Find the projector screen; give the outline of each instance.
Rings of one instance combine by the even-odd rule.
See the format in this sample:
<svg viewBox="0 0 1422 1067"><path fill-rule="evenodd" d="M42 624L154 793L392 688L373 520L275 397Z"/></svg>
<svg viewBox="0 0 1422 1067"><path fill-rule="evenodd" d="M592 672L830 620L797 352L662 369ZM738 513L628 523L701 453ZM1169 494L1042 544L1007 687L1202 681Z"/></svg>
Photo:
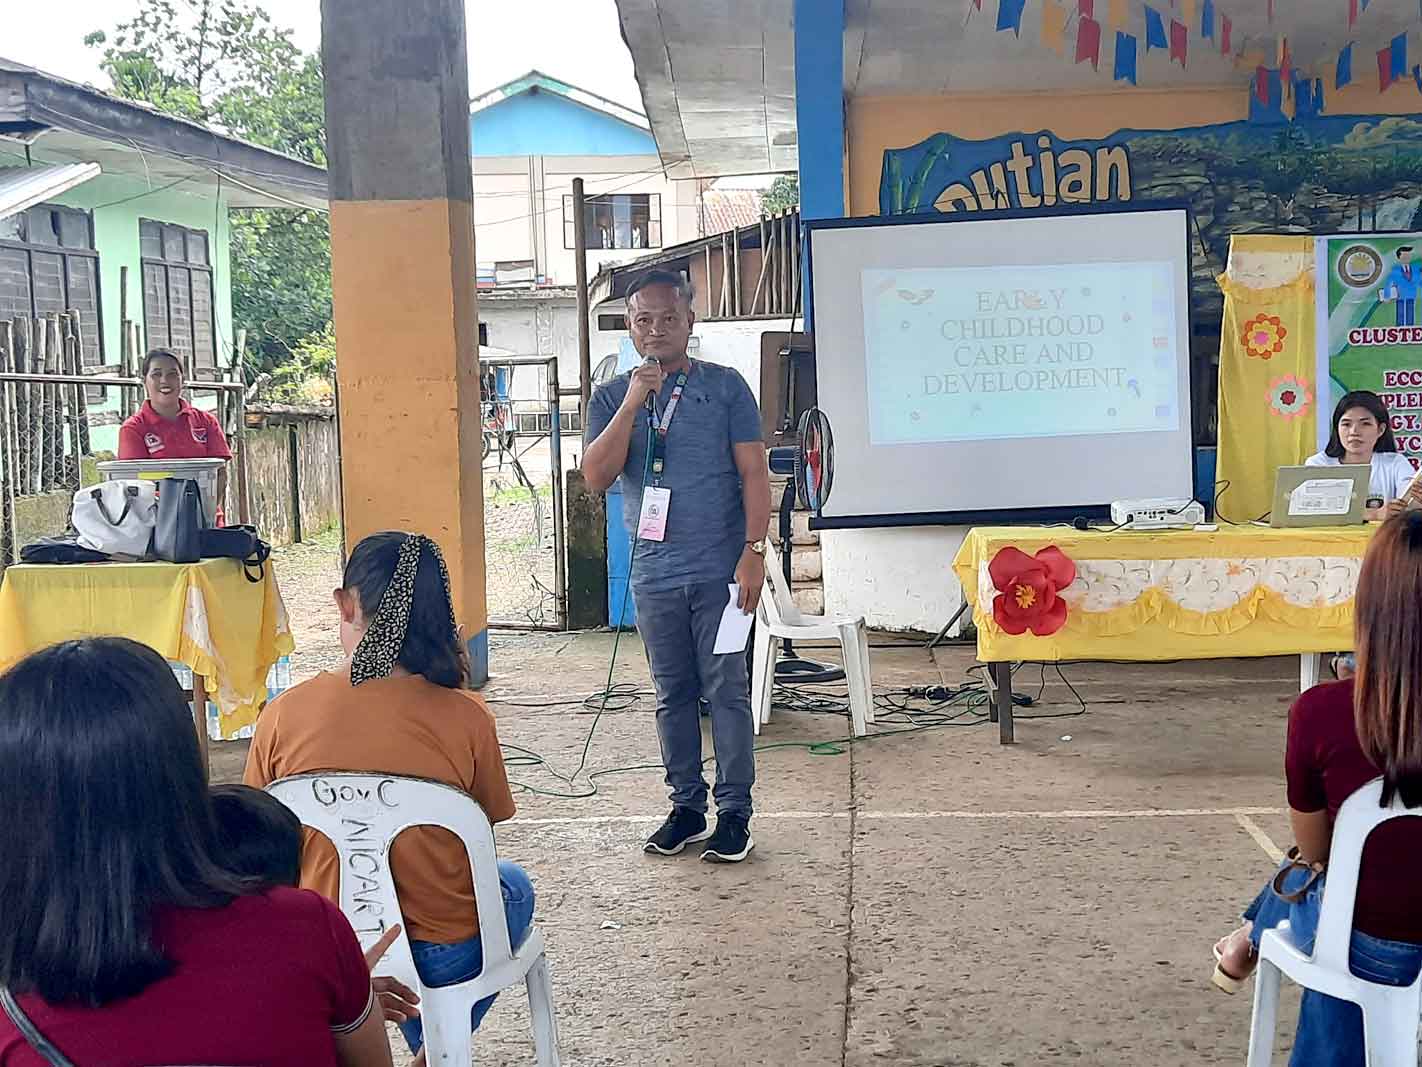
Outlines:
<svg viewBox="0 0 1422 1067"><path fill-rule="evenodd" d="M1113 499L1194 496L1190 401L1188 216L1183 209L1008 218L891 222L851 220L811 225L810 244L818 405L829 417L835 440L833 490L820 524L825 527L1103 514Z"/></svg>

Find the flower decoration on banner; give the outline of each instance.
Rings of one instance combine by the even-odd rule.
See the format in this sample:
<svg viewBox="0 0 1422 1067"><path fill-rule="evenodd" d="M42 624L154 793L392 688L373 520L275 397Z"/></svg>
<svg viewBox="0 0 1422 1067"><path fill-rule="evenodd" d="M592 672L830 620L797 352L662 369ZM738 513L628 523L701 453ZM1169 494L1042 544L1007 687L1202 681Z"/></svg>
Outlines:
<svg viewBox="0 0 1422 1067"><path fill-rule="evenodd" d="M1241 339L1249 357L1267 360L1283 350L1288 331L1277 316L1261 314L1246 322Z"/></svg>
<svg viewBox="0 0 1422 1067"><path fill-rule="evenodd" d="M993 600L993 618L1005 633L1016 636L1031 631L1035 636L1044 637L1056 633L1065 623L1068 612L1067 603L1058 595L1073 583L1076 577L1075 563L1055 546L1049 546L1030 556L1017 548L1007 547L998 552L989 564L989 575L998 594Z"/></svg>
<svg viewBox="0 0 1422 1067"><path fill-rule="evenodd" d="M1308 412L1313 399L1309 385L1298 377L1290 375L1276 379L1269 387L1268 398L1272 411L1281 418L1288 420L1300 419Z"/></svg>

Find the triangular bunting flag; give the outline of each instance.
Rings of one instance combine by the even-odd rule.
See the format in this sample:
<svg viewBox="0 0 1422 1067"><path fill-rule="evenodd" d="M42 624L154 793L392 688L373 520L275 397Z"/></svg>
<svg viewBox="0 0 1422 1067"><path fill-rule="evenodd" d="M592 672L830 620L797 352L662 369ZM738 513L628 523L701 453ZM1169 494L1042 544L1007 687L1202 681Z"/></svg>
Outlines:
<svg viewBox="0 0 1422 1067"><path fill-rule="evenodd" d="M1337 62L1335 81L1335 88L1340 90L1351 83L1353 79L1352 63L1353 55L1353 45L1351 42L1340 51Z"/></svg>
<svg viewBox="0 0 1422 1067"><path fill-rule="evenodd" d="M1137 85L1137 37L1118 31L1116 37L1113 77L1115 81L1127 81L1133 85Z"/></svg>
<svg viewBox="0 0 1422 1067"><path fill-rule="evenodd" d="M1348 23L1350 31L1355 27L1359 13L1359 0L1349 0L1348 15Z"/></svg>
<svg viewBox="0 0 1422 1067"><path fill-rule="evenodd" d="M1065 56L1065 25L1068 17L1066 9L1060 0L1044 0L1040 32L1042 44L1060 55Z"/></svg>
<svg viewBox="0 0 1422 1067"><path fill-rule="evenodd" d="M1229 55L1232 51L1232 32L1233 26L1231 18L1225 14L1221 19L1220 49L1222 54Z"/></svg>
<svg viewBox="0 0 1422 1067"><path fill-rule="evenodd" d="M1213 0L1203 0L1201 19L1201 36L1205 39L1214 39L1214 7Z"/></svg>
<svg viewBox="0 0 1422 1067"><path fill-rule="evenodd" d="M1267 13L1268 21L1272 24L1275 12L1275 0L1267 0Z"/></svg>
<svg viewBox="0 0 1422 1067"><path fill-rule="evenodd" d="M1144 7L1146 26L1146 48L1147 52L1154 48L1167 48L1169 45L1163 20L1160 12L1149 6Z"/></svg>
<svg viewBox="0 0 1422 1067"><path fill-rule="evenodd" d="M1377 52L1377 58L1379 81L1379 91L1384 92L1393 85L1394 78L1392 72L1391 45Z"/></svg>
<svg viewBox="0 0 1422 1067"><path fill-rule="evenodd" d="M1179 61L1184 68L1187 62L1188 32L1184 24L1176 20L1172 20L1170 32L1170 59Z"/></svg>
<svg viewBox="0 0 1422 1067"><path fill-rule="evenodd" d="M1090 18L1094 17L1094 0L1078 0L1078 14L1084 18Z"/></svg>
<svg viewBox="0 0 1422 1067"><path fill-rule="evenodd" d="M996 27L997 31L1011 30L1020 37L1022 19L1026 0L1000 0Z"/></svg>
<svg viewBox="0 0 1422 1067"><path fill-rule="evenodd" d="M1408 69L1407 56L1407 34L1404 32L1394 37L1389 47L1390 61L1390 76L1395 81L1404 77Z"/></svg>
<svg viewBox="0 0 1422 1067"><path fill-rule="evenodd" d="M1422 92L1422 65L1414 65L1412 73L1419 92Z"/></svg>
<svg viewBox="0 0 1422 1067"><path fill-rule="evenodd" d="M1361 7L1363 11L1367 10L1370 0L1361 0Z"/></svg>
<svg viewBox="0 0 1422 1067"><path fill-rule="evenodd" d="M1254 87L1255 96L1260 103L1267 105L1269 96L1269 70L1262 65L1256 68Z"/></svg>
<svg viewBox="0 0 1422 1067"><path fill-rule="evenodd" d="M1093 69L1099 69L1099 65L1101 38L1101 25L1094 18L1083 16L1079 23L1075 57L1075 62L1079 64L1088 59L1092 62Z"/></svg>

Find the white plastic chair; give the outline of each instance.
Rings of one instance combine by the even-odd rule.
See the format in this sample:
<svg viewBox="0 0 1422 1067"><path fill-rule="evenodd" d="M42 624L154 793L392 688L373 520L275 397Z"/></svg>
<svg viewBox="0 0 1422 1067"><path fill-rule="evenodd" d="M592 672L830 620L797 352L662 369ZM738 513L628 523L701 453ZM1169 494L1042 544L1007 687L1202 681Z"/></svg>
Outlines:
<svg viewBox="0 0 1422 1067"><path fill-rule="evenodd" d="M752 663L752 693L755 734L770 721L779 645L782 640L800 641L835 640L840 644L848 686L853 736L865 736L869 725L875 722L866 624L862 617L854 618L803 615L795 604L785 581L778 553L767 543L765 562L765 584L758 604Z"/></svg>
<svg viewBox="0 0 1422 1067"><path fill-rule="evenodd" d="M1418 1033L1422 1004L1422 975L1406 988L1378 984L1354 976L1348 968L1353 914L1362 852L1367 836L1383 822L1402 816L1422 814L1422 809L1406 809L1397 798L1387 809L1380 806L1383 781L1379 778L1356 790L1342 805L1334 828L1313 956L1306 956L1294 945L1287 922L1263 934L1260 947L1247 1067L1268 1067L1272 1059L1281 973L1303 987L1361 1006L1367 1067L1415 1067L1418 1063Z"/></svg>
<svg viewBox="0 0 1422 1067"><path fill-rule="evenodd" d="M338 851L340 867L340 906L366 948L394 923L404 924L389 866L389 846L402 831L415 826L440 826L461 838L471 862L483 958L482 972L468 982L437 988L425 987L416 971L405 930L376 967L376 974L394 977L419 993L427 1064L468 1067L472 1064L470 1021L473 1004L519 982L526 983L538 1067L558 1067L560 1061L551 986L542 933L531 925L520 945L511 947L505 914L492 829L481 808L470 796L444 784L420 779L359 773L323 773L293 776L273 783L266 789L295 812L305 825L323 833Z"/></svg>

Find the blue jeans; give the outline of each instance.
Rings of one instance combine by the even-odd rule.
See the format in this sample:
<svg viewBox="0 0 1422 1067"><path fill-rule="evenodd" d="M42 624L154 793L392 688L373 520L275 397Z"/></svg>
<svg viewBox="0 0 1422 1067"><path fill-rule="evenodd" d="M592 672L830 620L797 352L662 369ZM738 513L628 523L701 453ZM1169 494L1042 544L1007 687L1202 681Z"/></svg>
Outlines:
<svg viewBox="0 0 1422 1067"><path fill-rule="evenodd" d="M702 698L708 703L716 763L715 799L718 813L752 815L751 789L754 782L754 724L750 703L746 656L740 653L714 654L715 637L728 599L727 582L702 582L685 586L634 588L638 630L643 640L657 695L656 725L673 806L706 813L708 785L703 775L699 703Z"/></svg>
<svg viewBox="0 0 1422 1067"><path fill-rule="evenodd" d="M1365 1067L1362 1011L1357 1005L1305 989L1289 1067ZM1257 950L1262 933L1288 920L1293 943L1306 954L1312 951L1317 929L1324 882L1320 877L1301 900L1293 904L1280 898L1268 884L1243 913L1243 918L1254 923L1250 937ZM1350 947L1350 970L1355 976L1384 985L1405 986L1415 980L1422 966L1422 945L1382 939L1354 931ZM1307 880L1307 871L1292 867L1283 882L1284 892L1294 892Z"/></svg>
<svg viewBox="0 0 1422 1067"><path fill-rule="evenodd" d="M482 973L483 957L480 936L465 941L448 945L415 940L410 942L414 964L423 984L428 987L447 986L470 980ZM498 867L510 944L516 951L531 924L534 906L534 889L526 872L515 864L500 860ZM416 1018L399 1025L412 1053L418 1052L423 1042L421 1021ZM495 996L490 996L474 1004L471 1014L471 1031L476 1030L495 1000Z"/></svg>

